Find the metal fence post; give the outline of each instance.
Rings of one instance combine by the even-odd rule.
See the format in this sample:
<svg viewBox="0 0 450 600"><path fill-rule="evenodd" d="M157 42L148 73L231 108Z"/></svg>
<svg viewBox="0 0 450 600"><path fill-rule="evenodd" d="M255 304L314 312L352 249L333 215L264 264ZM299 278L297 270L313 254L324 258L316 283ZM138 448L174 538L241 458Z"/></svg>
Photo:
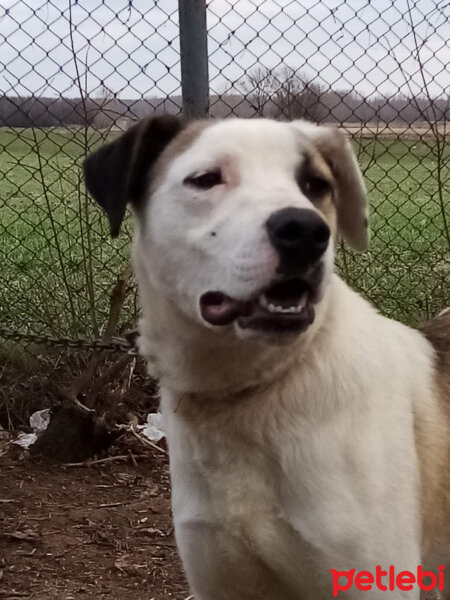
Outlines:
<svg viewBox="0 0 450 600"><path fill-rule="evenodd" d="M203 118L209 116L209 87L208 64L206 11L206 0L179 0L180 51L182 96L183 104L183 113L186 118Z"/></svg>

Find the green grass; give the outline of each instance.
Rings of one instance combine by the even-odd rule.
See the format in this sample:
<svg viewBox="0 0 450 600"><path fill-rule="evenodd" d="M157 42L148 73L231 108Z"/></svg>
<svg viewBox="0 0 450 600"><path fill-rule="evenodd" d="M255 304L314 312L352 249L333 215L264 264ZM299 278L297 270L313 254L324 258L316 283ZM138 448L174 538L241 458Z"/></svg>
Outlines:
<svg viewBox="0 0 450 600"><path fill-rule="evenodd" d="M105 325L111 289L128 260L131 224L128 218L121 236L115 241L109 237L107 223L100 210L86 197L80 170L86 147L93 148L99 141L99 135L89 130L85 139L84 132L58 129L41 131L0 129L0 257L2 264L0 287L0 326L23 332L42 332L57 336L97 336ZM370 198L372 242L369 253L358 255L346 249L338 255L338 267L353 287L359 290L387 315L410 323L435 313L449 303L450 275L449 249L444 230L444 220L438 197L435 150L432 141L364 140L359 150ZM450 223L450 152L447 148L443 173L443 194ZM123 316L126 324L134 323L136 316L135 294L129 294Z"/></svg>
<svg viewBox="0 0 450 600"><path fill-rule="evenodd" d="M360 256L349 252L338 257L338 264L352 286L360 291L376 305L384 314L407 323L414 323L433 315L450 303L450 251L444 225L444 217L440 202L437 181L437 157L433 140L416 141L380 140L364 140L359 152L370 201L370 215L371 243L369 252ZM446 223L450 227L450 146L447 145L442 162L442 197L445 204Z"/></svg>
<svg viewBox="0 0 450 600"><path fill-rule="evenodd" d="M0 209L2 214L0 229L0 257L3 264L0 286L0 323L12 330L50 333L57 336L98 336L105 324L108 312L109 294L119 274L127 265L130 234L130 218L125 225L123 235L116 241L108 236L108 225L100 210L86 196L81 177L81 164L84 157L86 144L92 149L99 141L99 136L91 131L86 141L82 131L52 130L36 131L36 141L32 130L14 130L0 129ZM130 297L124 318L129 318L134 309L134 298Z"/></svg>

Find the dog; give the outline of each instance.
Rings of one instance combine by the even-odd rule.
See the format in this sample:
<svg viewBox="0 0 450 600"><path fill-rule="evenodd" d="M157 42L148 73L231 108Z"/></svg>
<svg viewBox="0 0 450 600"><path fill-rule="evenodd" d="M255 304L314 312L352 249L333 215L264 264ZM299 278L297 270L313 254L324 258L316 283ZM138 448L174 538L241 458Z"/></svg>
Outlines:
<svg viewBox="0 0 450 600"><path fill-rule="evenodd" d="M141 299L140 348L152 376L158 377L169 448L175 532L178 548L195 600L328 600L337 596L349 600L364 597L390 599L419 598L419 587L397 581L374 582L376 567L416 573L419 566L441 574L450 554L450 313L426 324L423 333L384 317L333 273L335 245L340 236L357 251L368 247L367 194L350 142L342 131L301 121L279 122L264 119L184 122L173 116L149 117L88 157L84 166L87 189L108 215L113 237L118 234L128 203L136 216L133 261ZM435 597L450 598L450 591L434 581Z"/></svg>

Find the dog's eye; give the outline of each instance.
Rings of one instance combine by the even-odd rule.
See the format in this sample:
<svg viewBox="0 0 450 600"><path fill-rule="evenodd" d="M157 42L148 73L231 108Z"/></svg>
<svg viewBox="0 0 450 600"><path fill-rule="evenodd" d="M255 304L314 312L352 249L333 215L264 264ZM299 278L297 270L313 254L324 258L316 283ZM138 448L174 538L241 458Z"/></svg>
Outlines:
<svg viewBox="0 0 450 600"><path fill-rule="evenodd" d="M185 184L191 185L197 188L205 190L210 189L222 183L223 183L221 171L218 169L211 171L207 172L200 175L192 176L187 177L184 181Z"/></svg>
<svg viewBox="0 0 450 600"><path fill-rule="evenodd" d="M300 185L301 189L306 196L316 198L323 196L331 191L331 185L327 180L317 176L308 176L302 181Z"/></svg>

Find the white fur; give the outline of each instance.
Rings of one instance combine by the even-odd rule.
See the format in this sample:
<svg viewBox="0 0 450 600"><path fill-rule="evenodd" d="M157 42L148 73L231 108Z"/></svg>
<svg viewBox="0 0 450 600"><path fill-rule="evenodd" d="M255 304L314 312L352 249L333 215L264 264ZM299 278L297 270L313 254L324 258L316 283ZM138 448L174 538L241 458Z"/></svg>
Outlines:
<svg viewBox="0 0 450 600"><path fill-rule="evenodd" d="M272 122L230 120L207 127L186 151L173 158L152 194L145 216L138 223L133 252L143 311L140 345L152 373L159 377L170 455L175 531L182 560L196 600L331 600L331 568L375 571L376 564L414 571L421 560L418 468L413 427L413 411L431 398L433 349L419 333L383 317L332 273L333 244L326 251L323 297L316 307L316 318L308 330L286 345L263 335L247 335L235 325L214 328L203 321L198 308L202 292L219 289L236 298L245 300L272 281L278 261L264 226L271 212L289 205L317 210L295 185L294 172L305 148L314 148L310 128ZM220 165L225 175L225 185L206 191L195 191L182 183L187 176ZM417 592L365 592L372 598L418 598ZM363 597L355 588L338 596L348 600Z"/></svg>

